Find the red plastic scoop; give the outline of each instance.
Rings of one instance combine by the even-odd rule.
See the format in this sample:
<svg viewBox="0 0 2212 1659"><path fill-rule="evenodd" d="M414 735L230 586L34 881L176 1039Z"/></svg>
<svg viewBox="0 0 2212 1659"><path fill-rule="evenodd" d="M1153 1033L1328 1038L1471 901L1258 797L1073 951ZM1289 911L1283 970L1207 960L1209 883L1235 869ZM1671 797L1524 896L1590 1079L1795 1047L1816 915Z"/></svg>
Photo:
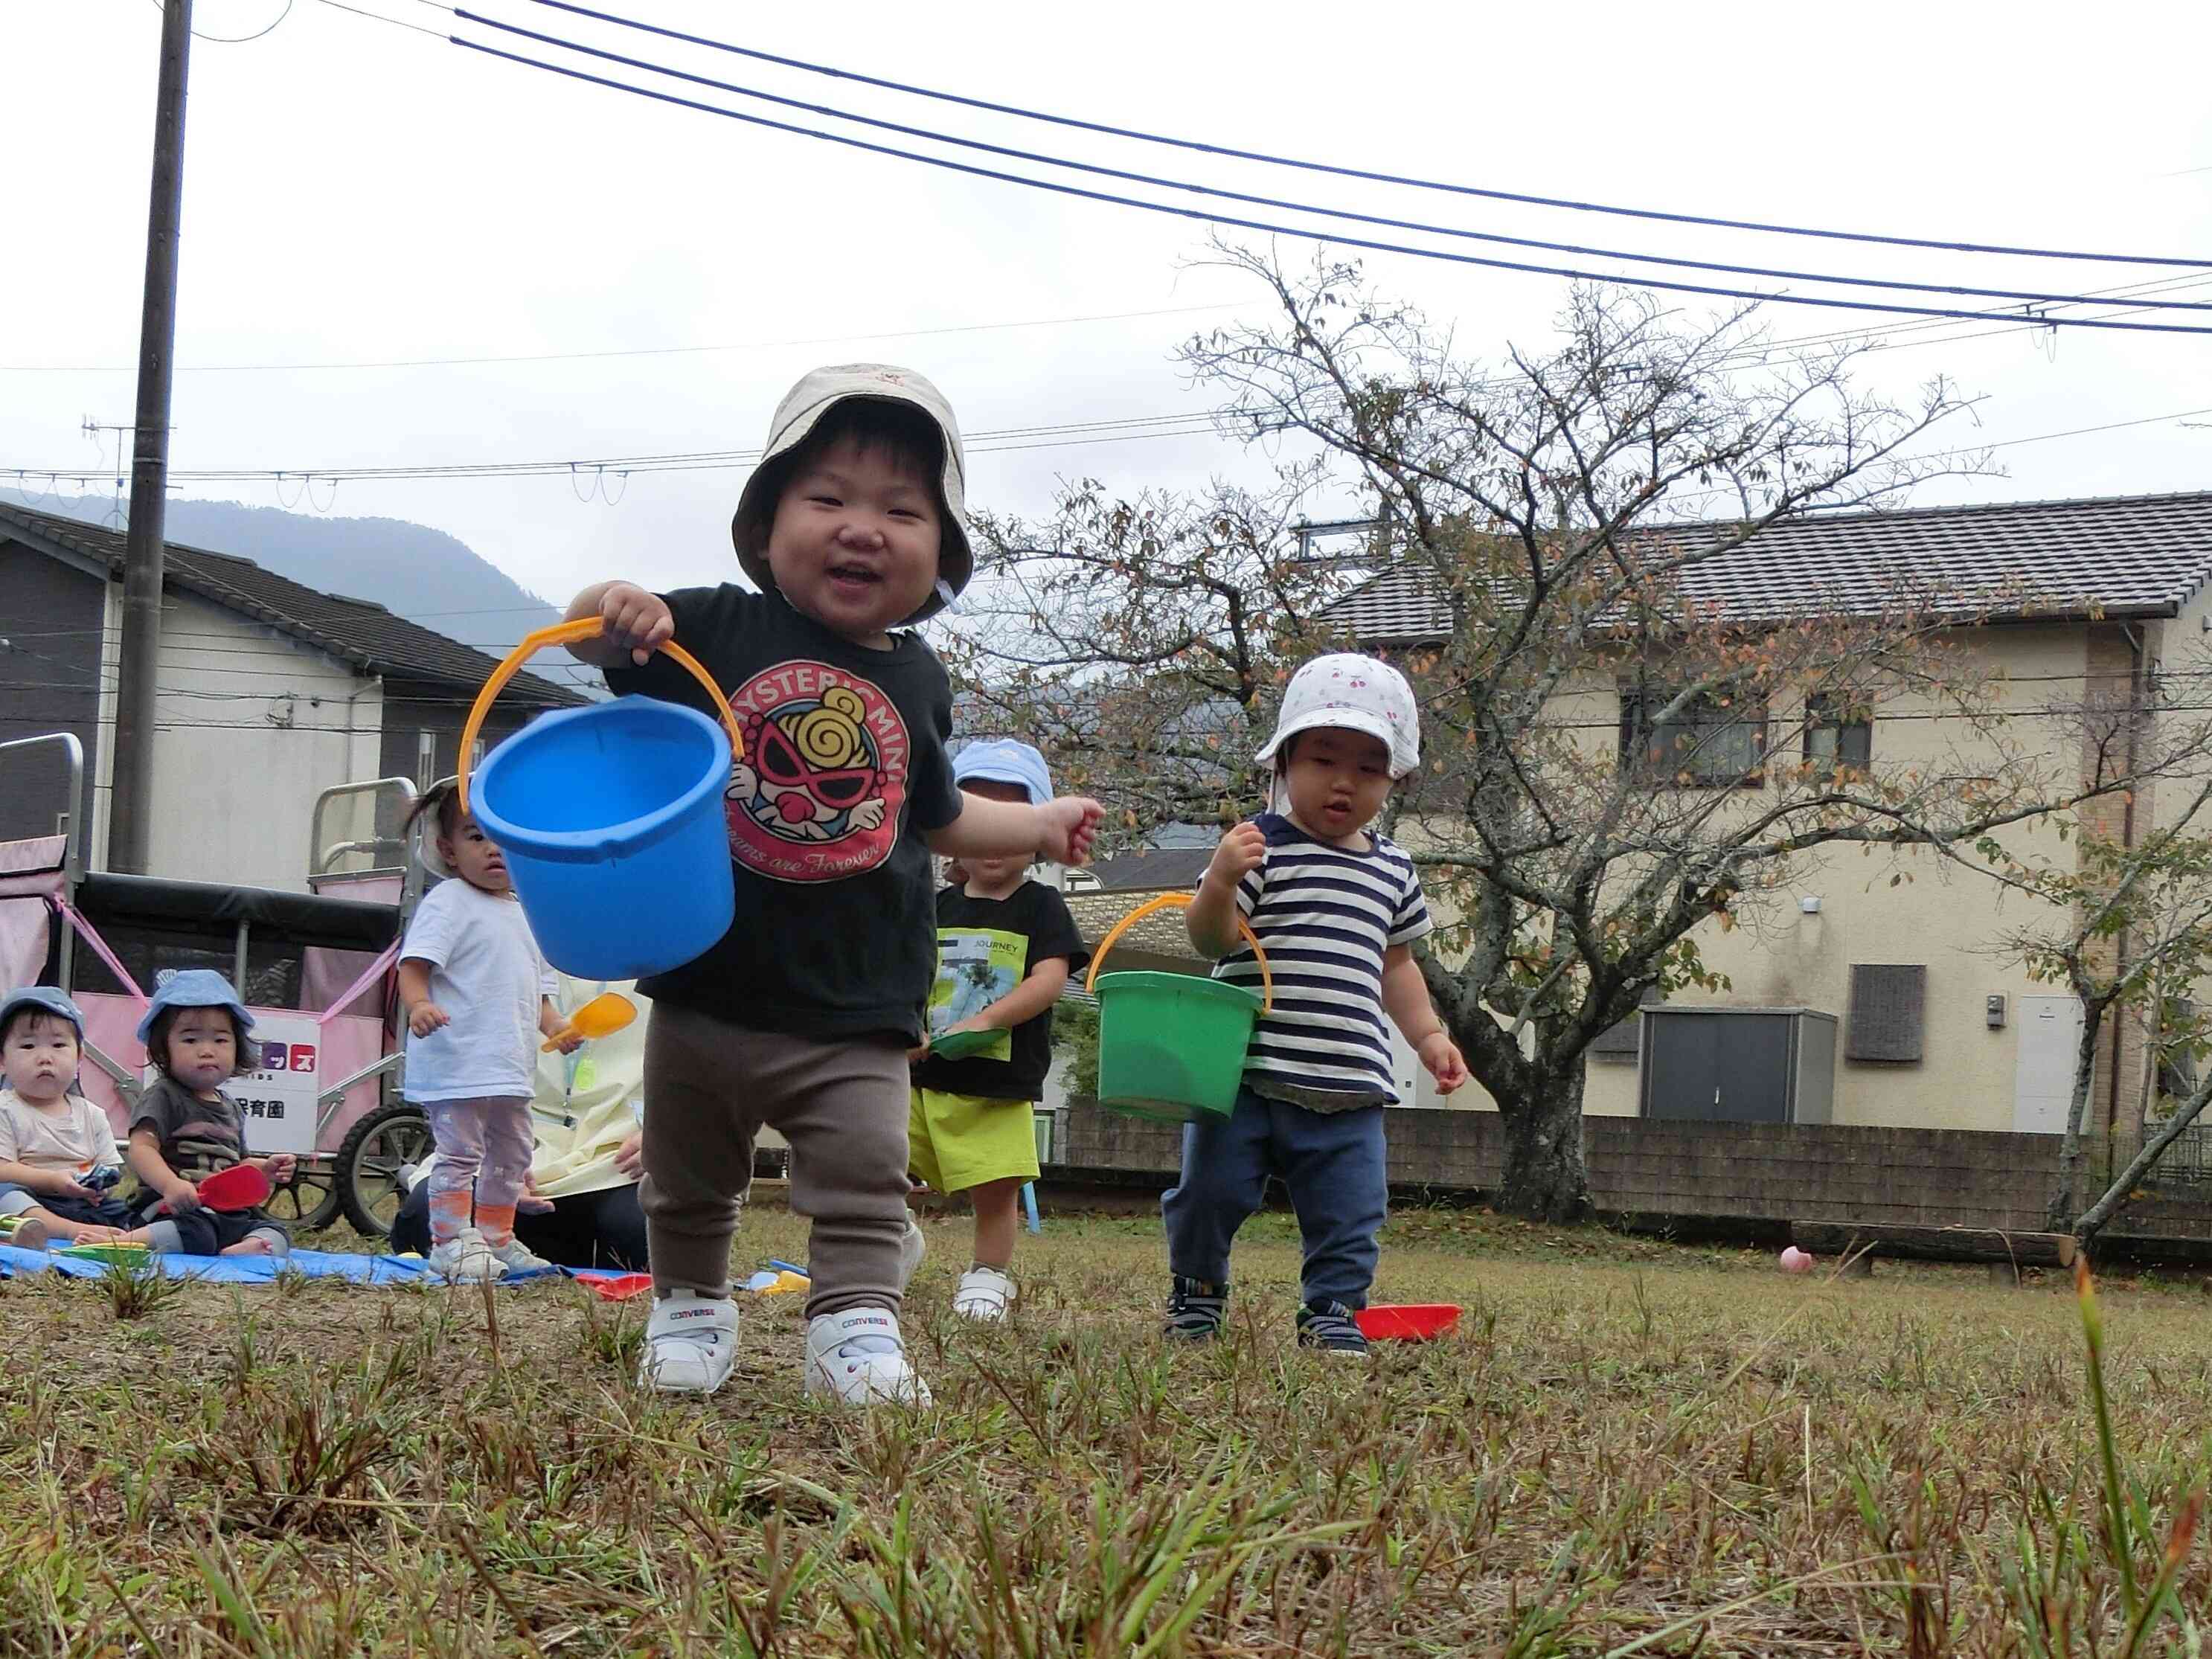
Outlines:
<svg viewBox="0 0 2212 1659"><path fill-rule="evenodd" d="M1358 1310L1354 1316L1361 1333L1370 1340L1423 1340L1433 1339L1451 1328L1462 1311L1458 1304L1381 1304Z"/></svg>
<svg viewBox="0 0 2212 1659"><path fill-rule="evenodd" d="M214 1211L228 1212L252 1209L268 1200L273 1187L265 1171L255 1164L240 1164L212 1174L198 1182L195 1190L203 1206ZM171 1208L166 1200L155 1208L155 1214L167 1214Z"/></svg>

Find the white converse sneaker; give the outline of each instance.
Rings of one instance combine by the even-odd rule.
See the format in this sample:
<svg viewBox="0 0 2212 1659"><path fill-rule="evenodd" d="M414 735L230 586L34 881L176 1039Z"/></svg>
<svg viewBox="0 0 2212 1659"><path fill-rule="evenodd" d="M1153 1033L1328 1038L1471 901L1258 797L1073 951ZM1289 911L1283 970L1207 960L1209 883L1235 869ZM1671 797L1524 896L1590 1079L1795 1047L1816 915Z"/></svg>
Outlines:
<svg viewBox="0 0 2212 1659"><path fill-rule="evenodd" d="M508 1243L500 1247L489 1247L490 1254L502 1264L507 1272L516 1274L538 1272L552 1268L556 1264L533 1252L517 1237L510 1237Z"/></svg>
<svg viewBox="0 0 2212 1659"><path fill-rule="evenodd" d="M973 1320L990 1322L1003 1321L1018 1292L1012 1280L1004 1271L978 1265L970 1268L961 1279L952 1304L954 1313Z"/></svg>
<svg viewBox="0 0 2212 1659"><path fill-rule="evenodd" d="M453 1284L501 1279L507 1270L504 1263L492 1252L477 1228L463 1228L452 1239L434 1246L428 1258L430 1271Z"/></svg>
<svg viewBox="0 0 2212 1659"><path fill-rule="evenodd" d="M880 1307L861 1307L812 1318L808 1328L805 1385L809 1394L829 1395L848 1405L883 1402L927 1407L933 1402L930 1392L908 1363L896 1315Z"/></svg>
<svg viewBox="0 0 2212 1659"><path fill-rule="evenodd" d="M902 1295L927 1255L926 1238L918 1224L909 1217L900 1246L900 1262L899 1287Z"/></svg>
<svg viewBox="0 0 2212 1659"><path fill-rule="evenodd" d="M657 1301L647 1326L646 1346L641 1362L640 1383L662 1392L714 1393L728 1379L733 1367L739 1321L738 1312L731 1299L705 1297L691 1290L678 1290Z"/></svg>

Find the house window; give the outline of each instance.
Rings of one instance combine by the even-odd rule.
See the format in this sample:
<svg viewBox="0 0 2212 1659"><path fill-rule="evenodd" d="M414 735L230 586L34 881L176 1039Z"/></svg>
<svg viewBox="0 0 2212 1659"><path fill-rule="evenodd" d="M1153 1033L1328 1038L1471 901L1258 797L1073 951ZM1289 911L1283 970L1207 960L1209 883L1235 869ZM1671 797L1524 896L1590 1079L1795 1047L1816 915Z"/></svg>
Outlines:
<svg viewBox="0 0 2212 1659"><path fill-rule="evenodd" d="M1767 711L1764 700L1724 699L1714 694L1700 694L1674 708L1680 692L1628 688L1621 692L1620 757L1623 768L1634 767L1656 781L1690 786L1759 785L1765 754Z"/></svg>
<svg viewBox="0 0 2212 1659"><path fill-rule="evenodd" d="M1817 694L1808 699L1804 737L1804 754L1807 765L1824 773L1843 769L1864 771L1870 766L1872 721L1869 708L1836 694Z"/></svg>

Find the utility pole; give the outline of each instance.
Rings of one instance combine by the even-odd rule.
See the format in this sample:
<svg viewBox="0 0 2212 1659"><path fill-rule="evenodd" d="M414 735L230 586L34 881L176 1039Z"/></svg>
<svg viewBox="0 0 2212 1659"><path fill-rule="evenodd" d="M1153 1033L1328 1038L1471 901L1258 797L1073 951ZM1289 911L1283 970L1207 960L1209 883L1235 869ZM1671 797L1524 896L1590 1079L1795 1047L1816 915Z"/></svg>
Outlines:
<svg viewBox="0 0 2212 1659"><path fill-rule="evenodd" d="M164 0L135 423L108 847L111 870L145 874L150 854L155 713L162 604L166 497L191 0Z"/></svg>

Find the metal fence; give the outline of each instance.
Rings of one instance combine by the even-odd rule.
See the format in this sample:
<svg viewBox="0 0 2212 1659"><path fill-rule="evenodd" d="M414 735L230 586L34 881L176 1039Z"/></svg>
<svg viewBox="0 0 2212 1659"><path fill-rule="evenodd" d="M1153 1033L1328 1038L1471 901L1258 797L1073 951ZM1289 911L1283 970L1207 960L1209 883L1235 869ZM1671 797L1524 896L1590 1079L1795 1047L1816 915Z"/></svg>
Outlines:
<svg viewBox="0 0 2212 1659"><path fill-rule="evenodd" d="M2195 1194L2212 1191L2212 1123L2200 1122L2182 1132L2165 1151L2141 1183L2147 1188L2170 1188ZM2129 1133L2097 1144L2096 1163L2107 1183L2125 1170L2139 1152L2144 1140ZM2148 1137L2155 1137L2159 1127L2154 1124L2149 1127Z"/></svg>

